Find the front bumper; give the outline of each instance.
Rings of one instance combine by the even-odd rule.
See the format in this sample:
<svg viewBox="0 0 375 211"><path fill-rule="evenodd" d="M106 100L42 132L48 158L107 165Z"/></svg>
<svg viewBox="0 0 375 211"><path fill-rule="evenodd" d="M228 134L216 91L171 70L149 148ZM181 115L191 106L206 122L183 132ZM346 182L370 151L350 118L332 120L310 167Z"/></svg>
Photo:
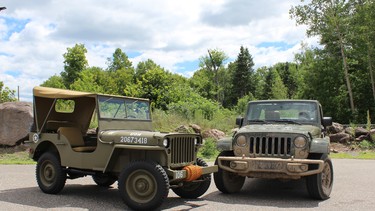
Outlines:
<svg viewBox="0 0 375 211"><path fill-rule="evenodd" d="M185 180L189 176L187 171L185 170L178 170L166 169L167 175L171 177L170 181L181 180ZM202 170L202 175L213 173L218 171L218 166L216 165L212 165L214 166L200 166L200 167Z"/></svg>
<svg viewBox="0 0 375 211"><path fill-rule="evenodd" d="M251 175L258 172L262 173L277 174L283 174L287 176L299 176L297 177L312 175L317 174L323 171L324 161L320 160L302 159L297 159L289 158L291 159L273 158L264 158L256 157L258 158L242 157L231 157L220 156L218 159L218 166L222 169L231 172L239 174L245 176L253 176ZM309 169L309 165L314 165L314 168Z"/></svg>

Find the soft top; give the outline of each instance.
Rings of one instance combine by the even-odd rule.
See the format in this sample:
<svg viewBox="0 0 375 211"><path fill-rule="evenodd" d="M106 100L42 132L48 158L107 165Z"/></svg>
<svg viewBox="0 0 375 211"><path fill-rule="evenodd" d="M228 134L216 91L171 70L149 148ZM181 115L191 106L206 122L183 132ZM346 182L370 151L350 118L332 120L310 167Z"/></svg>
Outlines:
<svg viewBox="0 0 375 211"><path fill-rule="evenodd" d="M38 86L33 88L33 95L38 97L49 98L67 98L86 97L94 97L97 95L92 93L86 92L76 91L60 89L55 88L41 87Z"/></svg>

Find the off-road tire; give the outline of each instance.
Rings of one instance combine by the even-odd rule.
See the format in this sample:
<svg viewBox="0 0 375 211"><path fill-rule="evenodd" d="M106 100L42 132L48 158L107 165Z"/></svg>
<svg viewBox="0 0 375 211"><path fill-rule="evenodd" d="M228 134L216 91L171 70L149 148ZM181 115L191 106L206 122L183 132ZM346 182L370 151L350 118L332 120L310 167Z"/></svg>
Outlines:
<svg viewBox="0 0 375 211"><path fill-rule="evenodd" d="M118 179L114 176L106 174L95 174L97 175L92 175L93 181L99 186L104 187L108 187L115 183L117 180Z"/></svg>
<svg viewBox="0 0 375 211"><path fill-rule="evenodd" d="M218 172L214 172L214 181L217 188L217 189L226 194L233 193L240 191L243 185L246 178L247 177L240 176L234 173L224 170L219 167ZM233 151L223 151L217 156L234 156L234 155ZM215 165L218 165L218 158L216 158L215 163Z"/></svg>
<svg viewBox="0 0 375 211"><path fill-rule="evenodd" d="M324 160L324 165L323 170L321 173L309 176L306 179L306 183L308 192L311 197L315 199L321 200L325 200L329 198L332 190L334 177L333 176L333 167L331 159L326 155L323 155L322 160Z"/></svg>
<svg viewBox="0 0 375 211"><path fill-rule="evenodd" d="M118 187L121 197L127 206L135 210L153 210L159 207L163 202L168 195L169 189L169 180L167 175L164 169L158 164L152 162L142 161L135 161L126 166L122 171L119 178L118 183Z"/></svg>
<svg viewBox="0 0 375 211"><path fill-rule="evenodd" d="M61 165L59 160L57 156L51 153L47 152L47 153L42 154L40 158L38 160L36 167L36 179L39 186L41 190L45 193L52 194L56 194L60 192L63 188L65 186L66 178L67 178L66 173L64 169Z"/></svg>
<svg viewBox="0 0 375 211"><path fill-rule="evenodd" d="M194 199L199 197L205 193L208 189L210 185L211 181L211 175L209 174L205 174L207 175L203 175L197 180L205 180L201 182L193 182L195 181L189 182L184 182L183 186L182 187L174 188L172 189L174 193L181 197L182 198ZM197 158L195 163L199 166L208 166L206 162L202 159L201 158Z"/></svg>

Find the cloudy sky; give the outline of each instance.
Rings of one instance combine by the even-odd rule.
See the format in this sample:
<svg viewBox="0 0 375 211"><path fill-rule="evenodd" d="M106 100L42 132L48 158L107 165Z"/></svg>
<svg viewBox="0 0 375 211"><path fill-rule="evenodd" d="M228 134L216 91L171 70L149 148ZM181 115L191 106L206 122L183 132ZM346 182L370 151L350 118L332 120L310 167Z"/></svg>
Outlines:
<svg viewBox="0 0 375 211"><path fill-rule="evenodd" d="M32 87L37 86L50 77L63 71L63 54L77 43L83 43L88 50L87 57L90 66L106 67L106 61L113 53L116 48L120 48L128 55L134 66L140 61L151 59L168 70L185 76L190 77L198 67L198 58L207 54L207 49L222 49L230 58L227 62L233 61L237 56L241 45L247 47L254 59L255 67L269 66L278 62L293 61L293 55L300 51L301 41L311 45L317 42L312 38L307 39L305 32L305 27L296 25L294 20L290 19L288 12L291 6L299 4L299 0L269 0L265 1L251 0L115 0L108 1L102 0L77 0L73 1L55 0L1 0L0 5L8 8L0 12L0 81L10 88L16 90L20 87L20 101L32 101Z"/></svg>

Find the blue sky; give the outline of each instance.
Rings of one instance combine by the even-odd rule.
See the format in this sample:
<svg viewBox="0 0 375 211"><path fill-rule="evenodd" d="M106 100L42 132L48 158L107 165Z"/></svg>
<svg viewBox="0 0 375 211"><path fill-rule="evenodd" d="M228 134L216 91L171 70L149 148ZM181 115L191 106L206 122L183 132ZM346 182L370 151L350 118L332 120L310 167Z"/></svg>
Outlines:
<svg viewBox="0 0 375 211"><path fill-rule="evenodd" d="M123 0L112 0L110 4L102 0L53 1L41 0L28 1L20 0L2 0L0 5L8 8L0 12L0 80L7 86L15 90L20 86L21 101L31 101L31 92L33 87L37 86L50 77L63 71L63 55L68 47L72 47L77 43L83 43L88 51L86 55L90 66L106 67L107 58L111 56L116 48L120 48L128 55L134 66L140 61L151 59L156 63L168 70L190 78L199 66L199 58L207 54L207 49L219 49L224 51L229 58L227 62L233 61L238 55L240 46L247 47L254 59L255 67L270 66L278 62L293 61L294 54L300 52L300 45L303 41L309 45L315 45L317 39L305 37L305 27L296 25L294 21L289 18L288 12L291 6L298 4L298 0L285 1L273 0L264 1L246 0L146 0L129 1Z"/></svg>

